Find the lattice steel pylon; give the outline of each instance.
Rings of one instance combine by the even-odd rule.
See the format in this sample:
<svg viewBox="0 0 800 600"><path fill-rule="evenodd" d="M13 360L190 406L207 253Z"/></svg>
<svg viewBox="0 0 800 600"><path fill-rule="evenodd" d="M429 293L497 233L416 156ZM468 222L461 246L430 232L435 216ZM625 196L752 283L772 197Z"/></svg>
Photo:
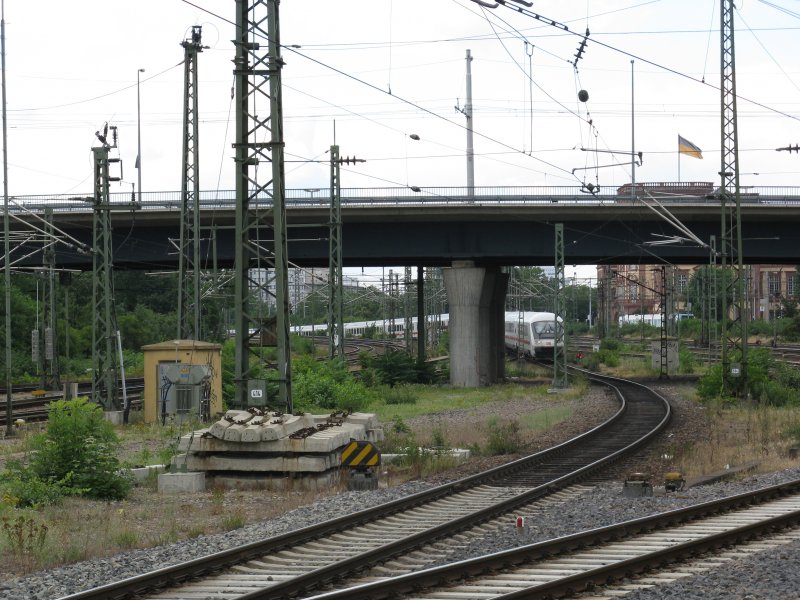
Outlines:
<svg viewBox="0 0 800 600"><path fill-rule="evenodd" d="M404 266L404 292L403 296L404 316L404 342L406 351L411 355L413 352L413 322L412 315L413 311L412 294L413 286L410 266Z"/></svg>
<svg viewBox="0 0 800 600"><path fill-rule="evenodd" d="M44 259L47 269L47 279L44 289L43 305L44 309L44 369L45 389L56 390L60 388L60 379L58 353L58 329L56 281L57 277L55 266L55 231L53 225L53 217L52 208L48 207L45 211L45 230L49 239L45 240Z"/></svg>
<svg viewBox="0 0 800 600"><path fill-rule="evenodd" d="M553 363L554 369L552 387L562 389L568 387L568 381L566 351L566 323L563 317L564 309L565 274L564 261L564 228L563 223L555 223L555 241L554 245L555 271L554 320L554 358ZM560 325L558 321L559 317L563 318Z"/></svg>
<svg viewBox="0 0 800 600"><path fill-rule="evenodd" d="M740 201L734 39L734 0L722 0L721 5L721 171L720 201L721 207L721 260L723 272L730 270L732 276L726 280L726 289L722 299L721 359L723 374L723 393L739 396L746 396L748 389L747 366L747 323L749 316L747 295L744 286L745 273L743 262ZM728 297L732 300L730 310L727 305Z"/></svg>
<svg viewBox="0 0 800 600"><path fill-rule="evenodd" d="M201 43L202 31L201 26L192 26L190 39L182 41L181 45L184 49L184 100L183 123L184 130L182 162L181 215L179 246L178 339L200 339L201 290L200 255L199 159L198 66L198 55L204 48Z"/></svg>
<svg viewBox="0 0 800 600"><path fill-rule="evenodd" d="M105 133L101 136L97 133L102 145L92 148L94 163L93 240L93 276L92 299L93 308L92 335L92 401L103 406L108 410L121 410L118 392L118 359L115 351L116 329L113 307L113 269L111 213L109 190L110 177L109 172L109 164L120 159L109 159L109 150L111 146L107 143Z"/></svg>
<svg viewBox="0 0 800 600"><path fill-rule="evenodd" d="M672 295L669 289L666 272L666 268L663 264L659 269L660 275L660 370L659 378L663 378L668 377L669 372L668 351L668 337L669 333L668 326L668 322L671 316L671 299Z"/></svg>
<svg viewBox="0 0 800 600"><path fill-rule="evenodd" d="M234 293L235 315L235 404L244 407L248 405L248 382L262 377L264 367L276 369L279 399L288 414L292 412L291 377L291 362L289 340L288 260L286 238L283 123L281 77L283 62L280 53L278 0L236 0L236 27L234 68L236 117L235 164L236 172L235 279ZM269 364L260 354L251 366L251 338L262 334L267 319L261 317L259 312L270 294L275 300L275 327L276 363ZM272 232L272 240L260 238L265 231ZM270 164L269 170L259 168L262 163Z"/></svg>
<svg viewBox="0 0 800 600"><path fill-rule="evenodd" d="M329 304L328 317L329 357L344 360L343 285L342 266L342 244L341 196L339 146L334 144L330 148L331 182L330 195L331 199L329 229Z"/></svg>

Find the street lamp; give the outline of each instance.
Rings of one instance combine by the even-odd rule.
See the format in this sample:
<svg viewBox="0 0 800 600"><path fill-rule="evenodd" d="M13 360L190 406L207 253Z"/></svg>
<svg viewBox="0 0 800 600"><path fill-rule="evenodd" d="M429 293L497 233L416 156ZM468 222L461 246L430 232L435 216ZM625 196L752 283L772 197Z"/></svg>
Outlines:
<svg viewBox="0 0 800 600"><path fill-rule="evenodd" d="M140 67L137 72L137 156L135 164L135 168L137 169L137 184L139 196L139 205L141 205L142 198L141 159L141 128L140 105L140 74L146 71Z"/></svg>

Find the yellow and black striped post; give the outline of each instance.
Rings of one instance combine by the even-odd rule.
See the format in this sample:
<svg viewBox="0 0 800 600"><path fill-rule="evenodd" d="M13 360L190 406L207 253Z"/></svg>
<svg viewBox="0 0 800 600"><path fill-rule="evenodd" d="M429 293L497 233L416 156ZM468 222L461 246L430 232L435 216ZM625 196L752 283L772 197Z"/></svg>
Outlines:
<svg viewBox="0 0 800 600"><path fill-rule="evenodd" d="M341 459L341 464L348 467L357 468L371 467L380 465L380 451L370 441L359 441L353 440L343 448Z"/></svg>

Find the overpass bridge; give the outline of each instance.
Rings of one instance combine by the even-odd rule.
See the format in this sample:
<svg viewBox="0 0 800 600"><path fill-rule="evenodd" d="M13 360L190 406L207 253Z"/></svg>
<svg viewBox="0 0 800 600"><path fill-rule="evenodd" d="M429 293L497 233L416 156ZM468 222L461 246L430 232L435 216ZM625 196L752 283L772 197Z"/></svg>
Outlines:
<svg viewBox="0 0 800 600"><path fill-rule="evenodd" d="M636 184L642 189L619 188L611 193L574 187L482 187L469 194L466 188L408 188L342 189L342 245L344 266L416 265L446 267L444 277L451 317L451 384L473 387L503 378L504 301L509 277L497 268L506 265L552 265L554 261L554 223L564 223L564 261L570 264L707 263L710 250L681 237L681 232L663 216L666 210L706 243L714 236L720 248L721 204L710 183L690 184ZM180 219L180 192L149 192L135 198L125 192L111 196L114 268L143 269L176 269ZM743 258L748 263L800 263L800 188L746 188L741 195ZM13 258L18 266L38 267L43 264L42 240L26 243L24 231L33 223L41 232L41 216L48 210L57 229L87 248L92 244L92 195L80 196L26 196L12 198L15 235ZM326 189L287 189L288 259L293 266L327 266L329 203ZM208 266L231 267L234 261L235 193L229 190L200 193L203 260ZM55 262L60 267L87 270L92 269L92 253L61 244L55 245ZM253 232L259 245L269 250L272 232L266 226ZM261 197L250 204L255 213L270 207L271 198Z"/></svg>
<svg viewBox="0 0 800 600"><path fill-rule="evenodd" d="M673 263L688 264L708 262L708 249L678 238L671 244L653 244L682 234L656 212L656 200L704 242L716 235L718 246L721 228L720 203L709 184L699 189L711 192L699 196L695 188L680 189L683 184L637 184L654 193L634 197L624 188L604 190L595 188L593 195L578 187L476 187L472 196L463 188L342 188L343 256L344 266L416 265L449 266L455 261L469 261L485 266L553 264L554 223L564 223L565 261L571 264ZM130 193L111 194L114 267L126 269L174 269L179 258L171 241L179 238L180 192L146 192L134 202ZM743 188L741 203L744 260L748 263L797 263L800 253L800 187L763 187ZM287 189L288 255L291 264L307 267L327 266L329 204L328 189ZM50 209L56 228L90 247L92 238L92 195L39 195L10 197L13 230L22 231ZM200 196L203 257L209 266L231 267L234 256L235 191L202 191ZM91 255L60 245L56 247L56 262L59 267L91 270ZM16 264L30 267L42 265L42 253L21 241L15 253L26 256ZM270 198L263 197L250 205L255 212L270 207ZM272 237L268 226L257 231L267 248Z"/></svg>

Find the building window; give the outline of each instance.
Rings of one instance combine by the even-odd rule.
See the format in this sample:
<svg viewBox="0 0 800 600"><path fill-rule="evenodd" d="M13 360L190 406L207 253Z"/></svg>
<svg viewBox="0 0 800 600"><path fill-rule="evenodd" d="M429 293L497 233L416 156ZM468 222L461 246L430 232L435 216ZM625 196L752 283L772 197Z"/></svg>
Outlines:
<svg viewBox="0 0 800 600"><path fill-rule="evenodd" d="M780 278L780 272L768 272L768 292L770 296L774 297L780 295L781 291Z"/></svg>
<svg viewBox="0 0 800 600"><path fill-rule="evenodd" d="M787 273L787 296L793 298L795 297L796 293L796 287L797 273Z"/></svg>
<svg viewBox="0 0 800 600"><path fill-rule="evenodd" d="M685 273L678 273L677 278L677 293L682 295L686 293L687 288L688 284L688 275Z"/></svg>

